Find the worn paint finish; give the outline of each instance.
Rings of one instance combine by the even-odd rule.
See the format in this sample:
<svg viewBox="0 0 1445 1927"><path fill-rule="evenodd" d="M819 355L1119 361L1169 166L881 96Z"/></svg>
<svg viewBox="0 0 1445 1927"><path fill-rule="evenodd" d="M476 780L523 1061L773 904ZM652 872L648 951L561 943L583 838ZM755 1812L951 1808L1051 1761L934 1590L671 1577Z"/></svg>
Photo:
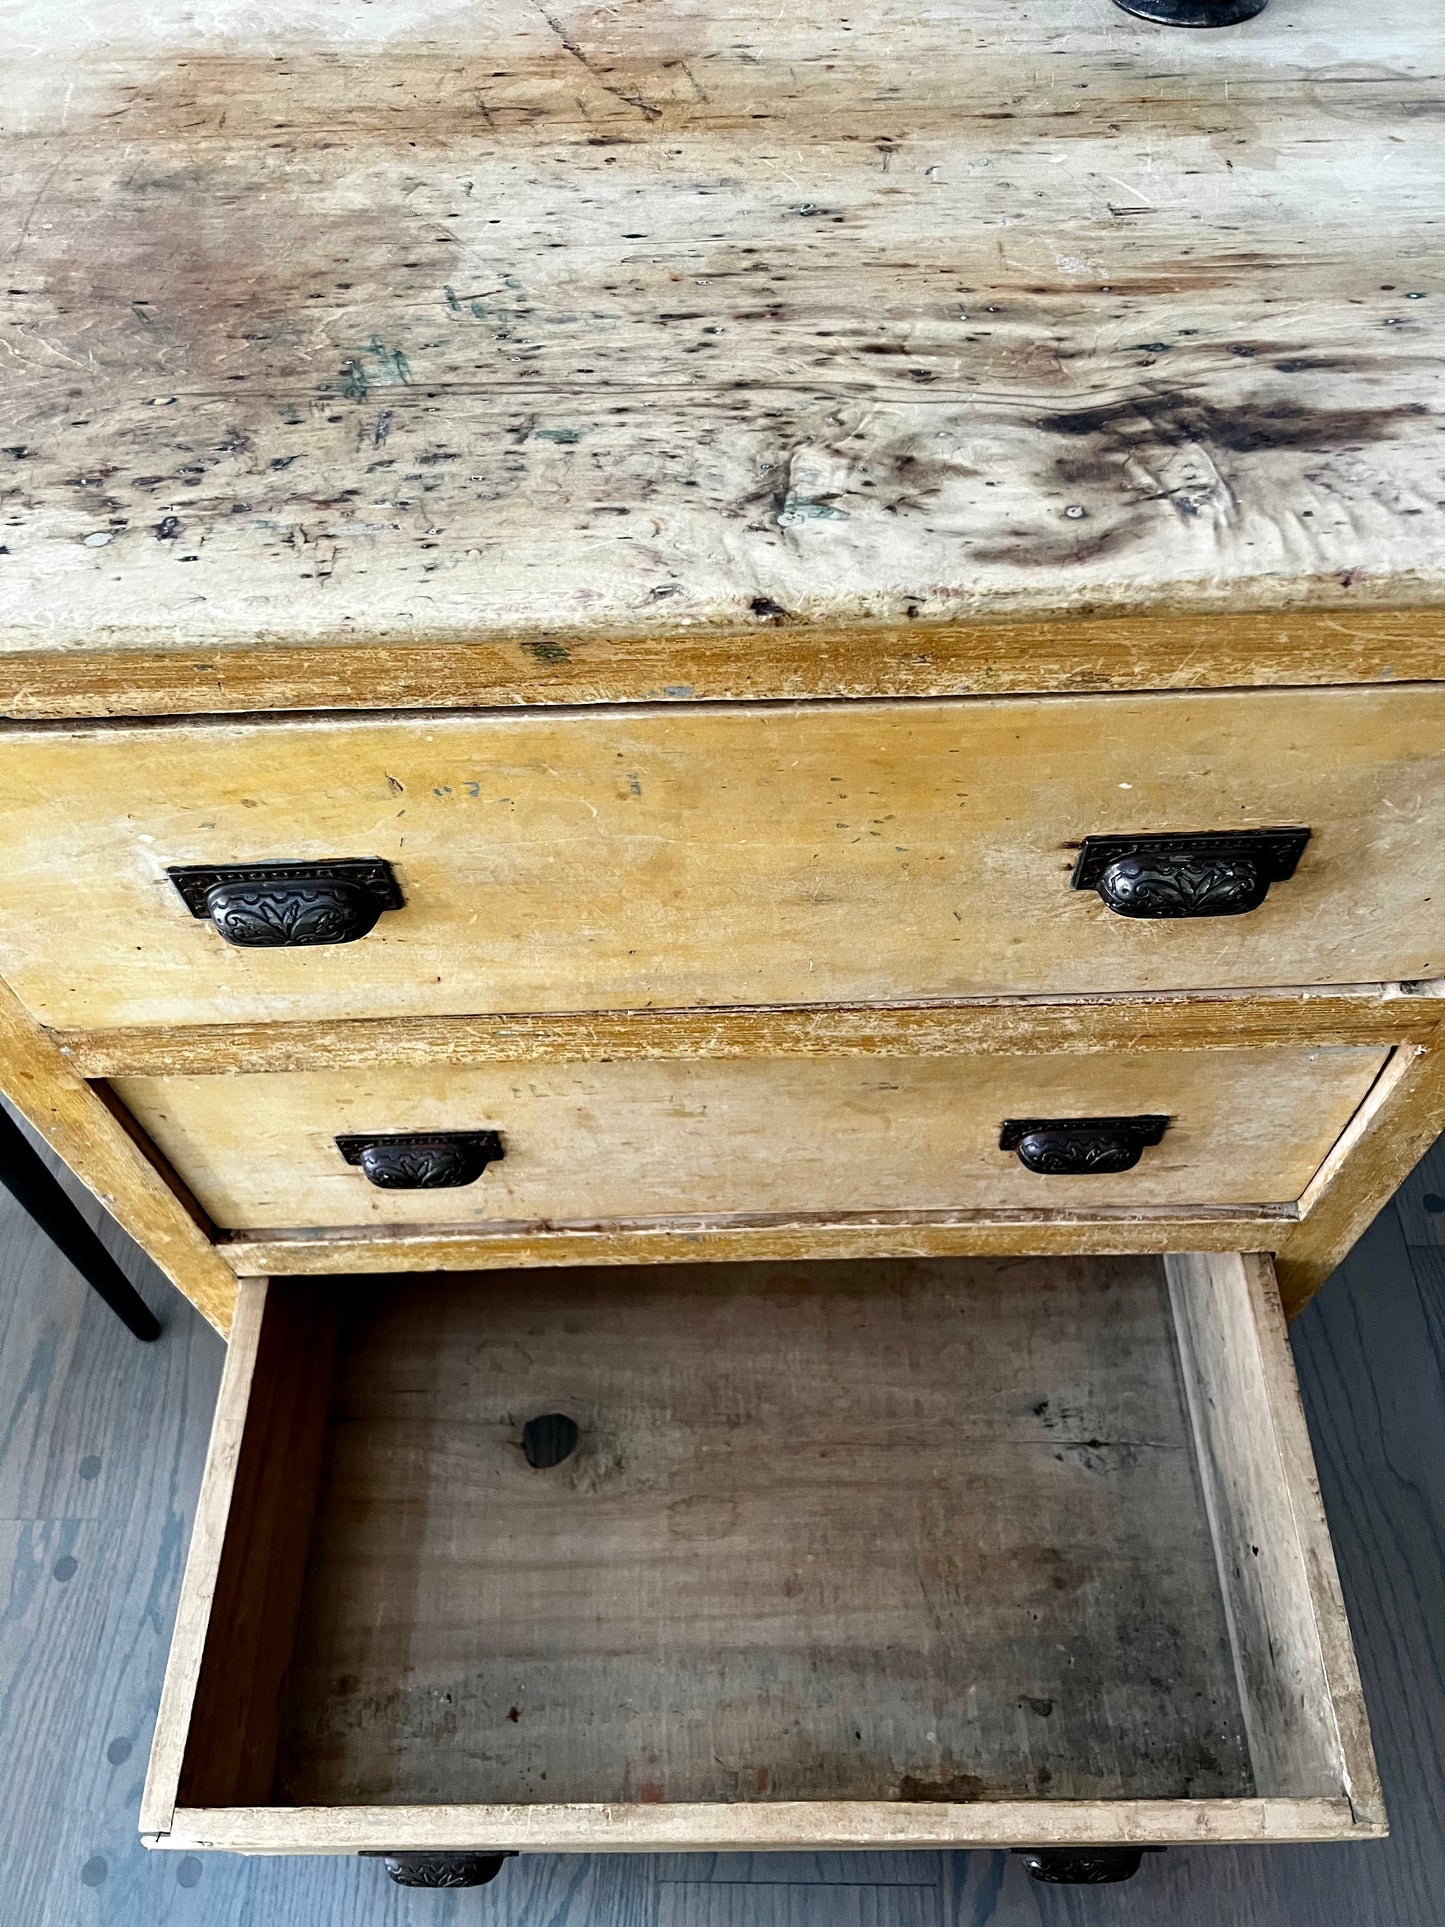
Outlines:
<svg viewBox="0 0 1445 1927"><path fill-rule="evenodd" d="M743 631L692 628L648 635L507 632L482 642L381 642L142 651L94 649L0 651L0 714L22 720L73 720L306 710L374 711L810 698L939 697L1066 691L1314 686L1381 681L1433 681L1441 672L1445 617L1437 607L1377 609L1310 607L1267 613L1176 610L1166 615L1022 620L986 617L966 622L859 623L844 629L771 620Z"/></svg>
<svg viewBox="0 0 1445 1927"><path fill-rule="evenodd" d="M996 0L944 21L889 7L836 23L746 5L724 17L685 0L603 11L506 5L479 18L438 0L290 9L279 32L239 0L70 6L18 0L1 85L6 406L0 480L0 703L36 717L291 707L889 695L1435 677L1442 582L1439 282L1430 278L1445 159L1428 135L1445 60L1443 29L1408 1L1276 3L1239 35L1161 38L1100 0L1043 21ZM1298 1298L1436 1113L1423 1085L1404 1094L1406 1148L1330 1190L1285 1277Z"/></svg>
<svg viewBox="0 0 1445 1927"><path fill-rule="evenodd" d="M904 1213L1006 1208L1085 1211L1098 1207L1290 1204L1302 1194L1381 1070L1387 1053L1375 1047L1141 1052L1112 1056L714 1061L485 1066L117 1080L118 1096L192 1187L216 1225L241 1231L310 1227L471 1226L474 1230L565 1227L637 1218ZM1113 1175L1038 1176L998 1145L1006 1118L1169 1115L1170 1127L1134 1170ZM499 1129L506 1152L475 1184L440 1190L379 1190L339 1153L337 1134Z"/></svg>
<svg viewBox="0 0 1445 1927"><path fill-rule="evenodd" d="M823 1006L512 1016L143 1028L52 1033L68 1063L85 1078L380 1068L386 1065L457 1067L480 1063L582 1063L599 1060L830 1057L900 1058L1000 1054L1116 1053L1146 1050L1209 1050L1246 1046L1420 1043L1435 1036L1441 1021L1441 1000L1380 985L1337 990L1282 990L1244 995L1193 992L1080 998L1046 1003L1024 997L923 1005Z"/></svg>
<svg viewBox="0 0 1445 1927"><path fill-rule="evenodd" d="M1428 978L1445 973L1445 895L1436 886L1445 827L1445 685L1417 687L897 704L635 709L577 715L554 713L0 733L6 877L0 916L0 970L42 1022L71 1026L847 1001ZM1084 835L1304 824L1313 834L1296 873L1249 916L1153 922L1120 918L1068 881ZM393 862L406 900L359 943L294 950L238 950L189 914L166 874L166 865L381 856Z"/></svg>
<svg viewBox="0 0 1445 1927"><path fill-rule="evenodd" d="M0 1091L113 1217L223 1335L229 1330L236 1294L233 1274L214 1249L206 1226L193 1215L188 1201L136 1140L133 1127L105 1101L103 1090L79 1078L51 1039L36 1026L5 987L0 984Z"/></svg>
<svg viewBox="0 0 1445 1927"><path fill-rule="evenodd" d="M1174 37L1161 73L1158 32L1097 0L1055 21L982 0L960 21L878 4L843 23L746 3L721 16L689 0L612 10L504 4L481 15L413 0L358 11L303 9L269 34L242 5L23 8L3 76L7 347L0 642L23 650L523 636L675 633L697 623L764 632L781 623L935 622L988 613L1432 600L1445 592L1445 499L1438 417L1445 290L1434 264L1445 152L1426 132L1445 61L1445 29L1410 0L1278 2L1238 35Z"/></svg>

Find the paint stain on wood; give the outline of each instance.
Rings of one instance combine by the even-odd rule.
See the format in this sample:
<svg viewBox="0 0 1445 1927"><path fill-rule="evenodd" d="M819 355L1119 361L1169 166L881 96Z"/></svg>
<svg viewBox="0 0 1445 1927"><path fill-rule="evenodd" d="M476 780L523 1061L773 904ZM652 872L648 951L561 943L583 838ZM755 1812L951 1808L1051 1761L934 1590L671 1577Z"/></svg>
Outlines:
<svg viewBox="0 0 1445 1927"><path fill-rule="evenodd" d="M1325 408L1286 400L1242 402L1224 408L1179 391L1158 394L1141 394L1101 406L1072 409L1040 417L1038 426L1049 435L1096 440L1111 453L1131 453L1145 448L1172 449L1195 445L1241 454L1274 449L1325 451L1359 447L1388 438L1405 420L1429 414L1424 404L1410 403L1370 408Z"/></svg>
<svg viewBox="0 0 1445 1927"><path fill-rule="evenodd" d="M962 1771L948 1771L937 1777L927 1777L907 1773L899 1781L897 1799L906 1802L971 1803L987 1798L987 1782L978 1774Z"/></svg>
<svg viewBox="0 0 1445 1927"><path fill-rule="evenodd" d="M1266 36L1241 49L1249 83L1227 93L1214 69L1151 74L1148 139L1135 132L1137 89L1108 34L1082 33L1070 88L1042 87L1001 53L988 0L962 59L953 24L919 16L879 44L824 24L804 37L766 9L719 27L663 3L622 17L506 4L484 25L463 15L372 44L323 44L300 29L256 52L218 46L192 25L166 46L78 55L63 113L36 60L36 106L13 153L16 203L30 208L6 314L47 352L20 359L12 383L1 618L19 638L187 637L538 635L635 633L697 623L847 623L1167 601L1199 581L1377 598L1445 567L1436 429L1423 404L1443 365L1437 311L1411 266L1441 186L1430 154L1405 147L1381 178L1375 149L1408 114L1434 111L1428 78L1307 70ZM1341 215L1326 231L1314 220L1325 166ZM1346 222L1365 193L1379 220ZM37 559L64 541L65 572Z"/></svg>

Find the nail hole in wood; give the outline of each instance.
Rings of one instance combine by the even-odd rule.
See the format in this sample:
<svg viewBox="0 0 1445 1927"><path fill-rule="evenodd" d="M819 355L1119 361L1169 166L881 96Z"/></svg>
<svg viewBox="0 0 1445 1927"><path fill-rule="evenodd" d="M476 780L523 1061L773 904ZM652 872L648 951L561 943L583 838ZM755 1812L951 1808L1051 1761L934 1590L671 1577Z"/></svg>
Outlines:
<svg viewBox="0 0 1445 1927"><path fill-rule="evenodd" d="M529 1466L538 1469L546 1469L561 1463L575 1450L579 1436L579 1428L573 1419L563 1414L551 1413L528 1420L523 1429L523 1451Z"/></svg>

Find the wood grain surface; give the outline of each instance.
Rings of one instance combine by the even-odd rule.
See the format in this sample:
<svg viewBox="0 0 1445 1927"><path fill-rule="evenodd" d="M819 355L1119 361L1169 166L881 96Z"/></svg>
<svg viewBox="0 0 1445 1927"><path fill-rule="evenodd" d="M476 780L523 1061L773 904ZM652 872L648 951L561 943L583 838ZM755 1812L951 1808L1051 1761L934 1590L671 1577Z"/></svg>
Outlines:
<svg viewBox="0 0 1445 1927"><path fill-rule="evenodd" d="M45 1024L79 1026L785 1003L1429 979L1445 974L1445 892L1437 887L1436 849L1445 836L1445 685L1365 689L686 709L0 731L6 883L0 925L0 971ZM1297 871L1249 915L1152 921L1119 917L1069 879L1085 836L1291 826L1312 832ZM184 907L168 865L380 856L393 863L406 902L359 942L297 950L237 949Z"/></svg>
<svg viewBox="0 0 1445 1927"><path fill-rule="evenodd" d="M1037 1888L1008 1855L917 1853L674 1854L652 1857L524 1856L481 1896L403 1893L364 1860L147 1854L134 1835L140 1779L222 1352L198 1315L148 1274L137 1274L171 1321L161 1347L124 1344L108 1314L0 1196L0 1386L10 1423L0 1438L0 1490L7 1527L7 1581L0 1621L8 1686L0 1711L0 1824L14 1909L35 1927L220 1927L266 1917L309 1927L458 1927L472 1919L528 1927L540 1917L575 1927L696 1927L723 1917L738 1927L829 1927L854 1919L882 1927L1088 1927L1104 1897ZM1434 1223L1422 1201L1441 1181L1427 1164L1293 1331L1325 1497L1362 1664L1392 1818L1391 1839L1363 1848L1177 1849L1148 1861L1138 1881L1106 1896L1110 1927L1305 1927L1349 1919L1377 1927L1434 1927L1445 1866L1445 1708L1440 1628L1445 1624L1445 1334L1437 1309L1444 1279L1437 1252L1405 1242L1401 1224ZM64 1556L78 1563L63 1582L51 1569ZM102 1234L120 1241L91 1202Z"/></svg>
<svg viewBox="0 0 1445 1927"><path fill-rule="evenodd" d="M186 1179L217 1226L242 1232L309 1227L582 1227L614 1219L826 1216L1006 1208L1087 1212L1096 1207L1290 1204L1301 1195L1376 1079L1387 1053L1364 1046L1064 1057L897 1060L743 1060L381 1070L117 1080L117 1096ZM1161 1140L1127 1173L1040 1176L999 1145L1005 1120L1154 1115L1172 1119ZM339 1153L336 1135L497 1129L506 1154L471 1185L444 1190L380 1190Z"/></svg>
<svg viewBox="0 0 1445 1927"><path fill-rule="evenodd" d="M479 1803L1226 1797L1254 1792L1158 1260L957 1264L498 1275L479 1293L461 1279L349 1291L273 1801L282 1806ZM524 1416L568 1411L585 1434L577 1456L549 1473L526 1465L515 1442ZM231 1673L224 1616L213 1626L211 1665ZM182 1804L227 1805L199 1772ZM328 1288L299 1283L271 1289L301 1298Z"/></svg>
<svg viewBox="0 0 1445 1927"><path fill-rule="evenodd" d="M691 1848L1340 1838L1384 1831L1367 1729L1268 1259L1228 1257L1158 1261L726 1267L466 1279L245 1286L202 1497L203 1552L189 1564L143 1822L163 1847L295 1852L437 1846ZM520 1414L544 1406L573 1415L573 1453L539 1464ZM1056 1694L1013 1694L1036 1649L1063 1665ZM1191 1617L1174 1660L1157 1672L1149 1659L1187 1599ZM304 1472L324 1420L327 1441L318 1488ZM1210 1783L1221 1749L1235 1757L1236 1785ZM194 1681L178 1807L168 1811ZM922 1746L940 1771L929 1777L901 1764ZM231 1514L218 1567L209 1520ZM341 1312L334 1368L316 1333L332 1329ZM1060 1391L1032 1400L1026 1387L1041 1372ZM1254 1534L1271 1542L1257 1567L1245 1553ZM1059 1724L1032 1738L1020 1712Z"/></svg>
<svg viewBox="0 0 1445 1927"><path fill-rule="evenodd" d="M1025 997L922 1004L750 1007L698 1011L594 1012L184 1026L163 1025L52 1032L67 1063L88 1080L242 1072L288 1072L407 1065L440 1069L484 1063L509 1063L865 1056L876 1059L993 1054L1122 1053L1155 1049L1211 1051L1226 1046L1424 1044L1440 1028L1445 1002L1412 986L1379 984L1321 988L1285 988L1249 993L1150 993L1041 1001Z"/></svg>
<svg viewBox="0 0 1445 1927"><path fill-rule="evenodd" d="M124 1229L130 1232L167 1275L222 1333L228 1330L235 1297L235 1278L213 1248L208 1228L194 1216L188 1202L137 1141L136 1126L95 1088L78 1077L53 1042L34 1024L7 988L0 984L0 1091Z"/></svg>
<svg viewBox="0 0 1445 1927"><path fill-rule="evenodd" d="M1201 1484L1212 1533L1251 1761L1257 1781L1287 1791L1345 1789L1358 1822L1384 1829L1385 1817L1355 1656L1300 1404L1272 1264L1259 1254L1174 1254L1164 1259Z"/></svg>
<svg viewBox="0 0 1445 1927"><path fill-rule="evenodd" d="M1439 417L1442 299L1435 231L1445 152L1421 133L1438 95L1445 31L1415 0L1279 0L1244 33L1169 37L1099 0L1048 10L977 0L964 19L879 0L843 19L738 0L723 12L686 0L616 10L504 0L480 13L423 0L262 15L246 0L131 7L22 1L4 72L8 495L0 630L21 651L509 637L549 654L562 634L685 635L690 624L734 626L737 654L772 624L936 621L998 613L1439 601L1445 589Z"/></svg>
<svg viewBox="0 0 1445 1927"><path fill-rule="evenodd" d="M636 1221L587 1227L524 1226L464 1231L430 1229L239 1234L219 1248L240 1275L324 1277L370 1273L483 1271L556 1266L666 1264L768 1260L802 1261L913 1257L1124 1255L1191 1249L1212 1251L1269 1250L1286 1242L1298 1221L1294 1207L1176 1207L1046 1212L1003 1211L843 1216L838 1218Z"/></svg>
<svg viewBox="0 0 1445 1927"><path fill-rule="evenodd" d="M1358 604L1365 577L1341 585L1357 606L1279 609L1265 614L1181 609L1159 616L867 623L840 630L766 615L740 631L683 630L660 636L510 635L484 642L402 642L170 649L0 649L0 715L21 720L76 720L289 711L360 711L820 698L912 698L1036 693L1322 685L1439 678L1445 619L1434 607L1376 609Z"/></svg>

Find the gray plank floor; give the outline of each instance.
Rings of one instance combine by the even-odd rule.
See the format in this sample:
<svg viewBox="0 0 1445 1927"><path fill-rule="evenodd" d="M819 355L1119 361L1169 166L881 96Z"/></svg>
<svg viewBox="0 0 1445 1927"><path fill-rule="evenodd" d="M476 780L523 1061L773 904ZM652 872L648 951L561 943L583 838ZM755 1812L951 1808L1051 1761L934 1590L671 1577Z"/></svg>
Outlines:
<svg viewBox="0 0 1445 1927"><path fill-rule="evenodd" d="M586 1927L1225 1927L1435 1927L1445 1887L1445 1151L1435 1150L1295 1329L1297 1359L1367 1690L1394 1831L1388 1843L1355 1847L1169 1852L1124 1889L1040 1889L1006 1855L959 1854L529 1858L512 1864L493 1888L462 1894L409 1893L390 1887L374 1863L338 1859L283 1861L149 1854L135 1839L135 1815L222 1356L221 1343L115 1232L106 1234L167 1323L163 1340L147 1348L131 1340L3 1195L0 1202L0 1920L38 1927Z"/></svg>

